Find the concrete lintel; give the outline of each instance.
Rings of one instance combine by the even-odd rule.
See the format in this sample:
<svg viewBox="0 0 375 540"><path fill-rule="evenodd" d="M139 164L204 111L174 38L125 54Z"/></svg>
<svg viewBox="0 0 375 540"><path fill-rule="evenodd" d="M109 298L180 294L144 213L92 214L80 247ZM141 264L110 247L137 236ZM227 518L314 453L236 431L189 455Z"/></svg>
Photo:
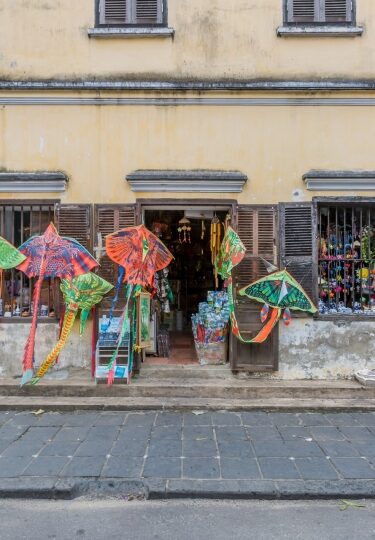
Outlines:
<svg viewBox="0 0 375 540"><path fill-rule="evenodd" d="M62 172L0 172L0 193L18 193L23 192L27 193L60 192L64 192L66 189L68 181L68 177Z"/></svg>
<svg viewBox="0 0 375 540"><path fill-rule="evenodd" d="M137 170L125 176L133 192L199 192L222 193L241 193L247 180L247 176L239 171L198 170Z"/></svg>
<svg viewBox="0 0 375 540"><path fill-rule="evenodd" d="M102 39L111 38L164 38L173 37L174 33L174 29L170 27L96 27L87 29L88 36L91 38L98 38Z"/></svg>
<svg viewBox="0 0 375 540"><path fill-rule="evenodd" d="M309 191L371 191L375 190L375 171L369 170L351 170L344 171L322 170L312 170L302 176L307 188Z"/></svg>
<svg viewBox="0 0 375 540"><path fill-rule="evenodd" d="M354 37L361 36L364 30L362 26L350 26L328 25L319 25L309 26L305 25L297 26L290 26L281 26L277 28L277 35L280 37Z"/></svg>

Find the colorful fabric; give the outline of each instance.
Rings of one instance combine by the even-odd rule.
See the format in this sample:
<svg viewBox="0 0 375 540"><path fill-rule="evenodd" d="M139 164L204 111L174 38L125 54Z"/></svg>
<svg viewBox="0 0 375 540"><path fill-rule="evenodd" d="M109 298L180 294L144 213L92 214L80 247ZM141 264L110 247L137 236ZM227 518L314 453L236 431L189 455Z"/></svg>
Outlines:
<svg viewBox="0 0 375 540"><path fill-rule="evenodd" d="M172 255L163 243L151 232L143 225L134 227L130 227L111 234L106 237L106 251L109 258L125 269L125 275L124 280L129 284L146 286L153 286L155 273L169 265L173 259Z"/></svg>
<svg viewBox="0 0 375 540"><path fill-rule="evenodd" d="M310 299L307 294L298 282L291 276L287 270L284 270L275 272L260 279L239 291L239 295L245 295L251 299L261 302L266 302L269 306L283 309L288 308L294 310L304 311L314 314L317 310Z"/></svg>
<svg viewBox="0 0 375 540"><path fill-rule="evenodd" d="M33 301L33 316L29 336L25 347L23 361L23 374L21 386L33 378L34 349L41 290L43 279L48 277L71 278L86 273L96 267L98 263L83 246L73 239L59 236L55 227L51 222L43 235L31 237L19 249L22 254L28 258L16 267L25 273L29 278L39 276L34 290Z"/></svg>
<svg viewBox="0 0 375 540"><path fill-rule="evenodd" d="M89 313L93 306L100 302L105 294L106 294L114 287L98 275L91 273L82 275L78 276L72 280L63 279L60 286L66 307L66 311L59 341L38 370L37 375L32 381L33 384L37 383L55 363L61 351L65 345L74 324L78 310L81 310L81 314L80 335L82 336Z"/></svg>
<svg viewBox="0 0 375 540"><path fill-rule="evenodd" d="M26 260L26 256L13 246L6 240L0 236L0 269L5 270L13 268L21 264Z"/></svg>

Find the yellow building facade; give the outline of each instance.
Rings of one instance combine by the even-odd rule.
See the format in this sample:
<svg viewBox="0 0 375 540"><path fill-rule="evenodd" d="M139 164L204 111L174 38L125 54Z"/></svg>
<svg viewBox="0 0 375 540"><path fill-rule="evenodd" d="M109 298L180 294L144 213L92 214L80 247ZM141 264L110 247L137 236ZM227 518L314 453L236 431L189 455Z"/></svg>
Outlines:
<svg viewBox="0 0 375 540"><path fill-rule="evenodd" d="M231 345L232 369L265 372L285 378L340 377L371 365L375 328L375 300L373 292L372 228L375 224L375 164L375 81L372 61L375 54L375 5L372 0L340 1L338 13L331 15L323 2L314 2L315 11L298 14L291 1L271 0L170 0L149 2L151 16L147 20L127 19L143 5L124 0L124 20L110 19L110 2L89 0L0 0L0 206L3 210L2 234L12 241L19 237L8 228L21 226L16 217L6 218L8 212L29 212L50 205L62 232L70 231L78 209L86 212L78 226L90 249L100 249L102 212L134 208L134 222L141 222L147 209L219 209L232 212L233 224L244 237L248 253L238 285L261 275L260 256L290 267L320 307L317 318L296 318L289 328L281 327L262 352L236 343ZM12 305L9 320L4 316L7 300L4 296L0 329L0 376L16 375L20 371L23 341L29 322L16 316ZM62 367L91 365L91 335L80 341L75 334L61 360ZM48 324L39 326L38 359L43 357L57 336L59 325L52 317ZM246 316L247 306L237 304L248 336L257 324ZM367 282L357 273L368 268ZM363 240L370 237L365 257ZM153 21L153 7L159 10Z"/></svg>

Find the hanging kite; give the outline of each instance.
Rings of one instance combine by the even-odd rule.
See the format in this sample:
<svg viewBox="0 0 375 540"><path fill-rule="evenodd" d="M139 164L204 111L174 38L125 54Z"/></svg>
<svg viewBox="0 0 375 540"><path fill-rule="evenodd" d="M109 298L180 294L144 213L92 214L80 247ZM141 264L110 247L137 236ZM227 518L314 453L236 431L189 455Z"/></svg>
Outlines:
<svg viewBox="0 0 375 540"><path fill-rule="evenodd" d="M38 370L36 376L30 381L34 384L38 382L54 364L65 344L73 327L78 311L81 310L80 325L80 335L83 335L85 324L92 307L100 302L105 294L106 294L114 287L98 275L91 273L78 276L72 280L62 279L60 287L63 294L66 309L63 324L59 341Z"/></svg>
<svg viewBox="0 0 375 540"><path fill-rule="evenodd" d="M254 338L246 340L241 335L236 317L233 295L232 269L243 260L246 250L238 235L232 228L228 227L215 263L218 272L223 279L227 279L231 325L233 334L244 343L261 343L265 341L280 318L281 310L284 309L284 322L289 325L291 316L289 310L293 309L315 313L317 310L303 289L287 271L278 271L262 278L241 290L240 294L264 303L261 313L262 322L268 321ZM270 314L269 307L273 308ZM274 269L272 264L269 269Z"/></svg>
<svg viewBox="0 0 375 540"><path fill-rule="evenodd" d="M89 272L99 264L80 243L73 239L59 236L52 222L43 235L31 237L18 249L28 258L16 267L25 273L29 278L38 277L33 294L33 316L29 336L25 346L23 361L23 374L21 386L33 378L35 340L42 283L45 278L64 278L71 279L76 276Z"/></svg>
<svg viewBox="0 0 375 540"><path fill-rule="evenodd" d="M117 300L120 287L123 281L127 283L126 303L121 320L121 330L117 346L108 366L108 385L113 383L117 355L128 326L128 309L130 300L134 287L141 287L154 286L154 277L156 272L163 269L169 265L173 258L173 256L161 241L143 225L140 225L120 230L106 237L106 251L111 260L120 265L119 278L117 282L115 301ZM129 355L129 361L128 372L130 377L132 367Z"/></svg>
<svg viewBox="0 0 375 540"><path fill-rule="evenodd" d="M14 268L24 262L26 258L22 253L6 240L0 236L0 298L2 293L3 275L3 271Z"/></svg>

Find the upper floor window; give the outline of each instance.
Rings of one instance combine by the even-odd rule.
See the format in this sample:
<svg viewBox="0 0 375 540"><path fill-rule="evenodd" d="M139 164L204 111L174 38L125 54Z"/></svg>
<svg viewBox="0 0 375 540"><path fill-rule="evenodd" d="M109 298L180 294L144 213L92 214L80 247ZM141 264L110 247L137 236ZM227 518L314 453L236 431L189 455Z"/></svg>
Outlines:
<svg viewBox="0 0 375 540"><path fill-rule="evenodd" d="M99 14L98 20L99 25L118 26L146 26L161 25L165 23L165 15L164 4L165 0L98 0Z"/></svg>
<svg viewBox="0 0 375 540"><path fill-rule="evenodd" d="M308 24L341 24L345 25L354 23L355 18L354 13L354 0L285 0L285 6L286 23Z"/></svg>

